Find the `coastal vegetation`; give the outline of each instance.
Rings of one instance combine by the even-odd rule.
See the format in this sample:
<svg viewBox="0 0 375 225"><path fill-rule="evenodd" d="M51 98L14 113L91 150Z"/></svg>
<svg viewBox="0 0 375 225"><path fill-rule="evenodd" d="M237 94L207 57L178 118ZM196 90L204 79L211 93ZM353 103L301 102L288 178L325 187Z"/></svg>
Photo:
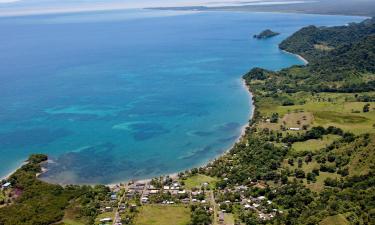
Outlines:
<svg viewBox="0 0 375 225"><path fill-rule="evenodd" d="M98 203L108 197L108 187L102 185L98 185L93 187L87 186L70 185L63 187L59 185L47 183L39 180L36 175L42 171L40 164L47 160L47 156L40 154L30 155L28 162L10 176L8 180L12 185L12 189L11 194L15 196L14 200L7 203L7 206L0 208L0 224L10 224L14 225L21 224L49 224L58 222L64 220L65 210L73 211L68 207L74 207L74 213L77 218L85 224L92 223L98 213Z"/></svg>
<svg viewBox="0 0 375 225"><path fill-rule="evenodd" d="M41 164L48 158L44 155L31 155L27 163L5 181L11 183L11 189L0 194L0 199L8 199L0 209L0 224L95 224L118 221L124 224L180 224L203 225L223 223L242 224L250 225L255 224L375 224L375 60L375 19L369 19L359 23L346 26L320 28L311 26L300 30L280 44L281 49L303 56L310 62L304 66L294 66L278 71L254 68L242 77L253 94L255 111L244 136L229 152L203 167L179 173L177 177L165 177L155 178L148 182L131 182L110 187L102 185L86 186L49 184L37 179L36 175L42 172Z"/></svg>
<svg viewBox="0 0 375 225"><path fill-rule="evenodd" d="M318 28L312 26L302 29L280 44L280 48L303 56L310 61L307 66L295 66L278 71L271 71L260 68L254 68L244 76L245 81L254 96L255 112L245 136L229 153L207 166L206 174L221 178L217 183L218 190L229 191L239 185L244 185L250 189L242 193L250 192L252 197L263 196L271 202L264 205L260 204L250 210L244 209L237 211L237 218L247 224L328 224L336 220L346 224L371 224L375 222L375 218L373 213L375 192L373 178L375 163L374 151L375 147L375 114L372 96L374 96L374 61L375 47L374 37L375 19L369 19L357 24L351 24L347 26ZM277 211L276 216L265 218L263 214L271 211Z"/></svg>

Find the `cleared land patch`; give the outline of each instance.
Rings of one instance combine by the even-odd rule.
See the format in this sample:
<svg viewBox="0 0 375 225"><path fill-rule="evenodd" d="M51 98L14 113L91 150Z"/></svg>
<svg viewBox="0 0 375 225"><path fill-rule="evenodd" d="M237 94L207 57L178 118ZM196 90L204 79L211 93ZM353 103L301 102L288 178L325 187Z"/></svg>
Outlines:
<svg viewBox="0 0 375 225"><path fill-rule="evenodd" d="M271 123L266 121L260 122L259 127L262 128L267 128L271 130L279 130L281 125L285 125L285 127L296 127L300 128L304 125L315 126L322 126L326 127L331 126L335 126L354 133L356 134L371 133L375 133L375 102L361 102L356 100L356 94L340 93L326 93L312 94L305 92L298 92L300 93L288 94L284 94L284 97L289 99L295 104L286 106L280 105L280 102L276 102L271 99L266 97L262 98L262 103L259 104L261 115L265 118L270 118L272 114L277 113L280 119L279 119L278 123ZM369 112L363 112L363 109L366 104L369 104Z"/></svg>
<svg viewBox="0 0 375 225"><path fill-rule="evenodd" d="M214 188L217 180L216 178L210 177L202 174L198 174L187 178L188 179L184 180L185 186L187 189L198 188L202 186L204 182L205 183L208 183L210 188Z"/></svg>
<svg viewBox="0 0 375 225"><path fill-rule="evenodd" d="M340 214L339 215L331 216L328 217L323 220L318 224L320 225L345 225L350 224L348 220L343 216L345 215Z"/></svg>
<svg viewBox="0 0 375 225"><path fill-rule="evenodd" d="M100 222L100 220L105 218L109 218L113 219L115 215L115 213L113 212L106 212L99 214L95 220L95 224L102 224L104 223ZM113 224L111 223L113 222L109 223L107 224Z"/></svg>
<svg viewBox="0 0 375 225"><path fill-rule="evenodd" d="M298 152L303 151L310 151L314 152L326 147L334 141L340 138L340 136L336 135L324 135L322 139L313 139L302 142L295 142L292 146L293 150Z"/></svg>
<svg viewBox="0 0 375 225"><path fill-rule="evenodd" d="M172 225L187 225L190 220L190 211L189 207L185 206L177 206L151 205L146 205L141 208L135 220L135 224L140 225L167 225L165 224Z"/></svg>

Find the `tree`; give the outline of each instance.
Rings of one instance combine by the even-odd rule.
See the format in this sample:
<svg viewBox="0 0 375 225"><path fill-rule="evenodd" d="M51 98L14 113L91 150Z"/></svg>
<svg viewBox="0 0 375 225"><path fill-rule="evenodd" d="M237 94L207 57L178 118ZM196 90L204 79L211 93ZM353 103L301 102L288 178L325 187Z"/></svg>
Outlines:
<svg viewBox="0 0 375 225"><path fill-rule="evenodd" d="M273 113L270 120L271 123L277 123L279 118L279 114L277 113Z"/></svg>
<svg viewBox="0 0 375 225"><path fill-rule="evenodd" d="M295 177L298 178L305 178L305 172L301 169L296 169L295 172Z"/></svg>
<svg viewBox="0 0 375 225"><path fill-rule="evenodd" d="M364 105L363 110L364 113L369 112L370 108L370 104L368 103Z"/></svg>

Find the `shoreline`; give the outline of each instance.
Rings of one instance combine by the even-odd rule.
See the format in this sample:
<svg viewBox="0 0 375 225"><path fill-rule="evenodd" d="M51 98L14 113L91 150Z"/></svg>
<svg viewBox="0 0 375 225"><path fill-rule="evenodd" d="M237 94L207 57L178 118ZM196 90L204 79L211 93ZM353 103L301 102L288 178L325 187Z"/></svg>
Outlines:
<svg viewBox="0 0 375 225"><path fill-rule="evenodd" d="M308 60L307 60L303 57L301 55L289 52L285 50L280 49L282 52L290 55L293 55L300 59L304 64L304 65L308 65L309 64Z"/></svg>
<svg viewBox="0 0 375 225"><path fill-rule="evenodd" d="M10 171L10 172L5 175L1 177L0 176L0 181L3 180L7 180L19 169L23 166L27 164L27 161L26 160L24 161L18 166L14 169Z"/></svg>
<svg viewBox="0 0 375 225"><path fill-rule="evenodd" d="M194 166L189 169L185 170L190 170L194 168L205 167L211 163L212 162L225 155L237 144L242 141L246 134L246 130L250 127L250 121L253 119L255 111L255 105L253 101L252 102L253 96L249 86L247 85L245 79L241 78L241 85L246 91L249 97L249 99L251 103L251 109L250 113L249 118L246 124L243 125L240 130L241 130L240 134L238 137L231 146L226 149L221 153L216 156L216 157L205 162L200 165ZM141 183L146 183L151 181L154 177L150 178L140 179L132 179L125 181L117 182L109 184L105 184L108 186L114 186L129 182L130 181ZM164 177L168 176L172 178L177 178L179 173L182 171L178 171L176 172L159 175L163 177Z"/></svg>
<svg viewBox="0 0 375 225"><path fill-rule="evenodd" d="M215 157L205 162L200 165L194 166L188 169L182 170L182 171L189 170L194 168L205 167L214 161L221 157L225 155L237 144L242 141L246 134L246 130L250 127L250 123L253 119L255 111L255 105L253 100L253 95L250 88L246 83L245 79L240 78L241 85L246 91L249 97L251 104L251 109L249 117L247 123L242 126L240 130L241 130L240 134L233 144ZM105 184L104 185L111 187L120 185L124 183L133 182L145 183L150 182L153 178L158 177L164 177L168 176L175 179L181 171L180 170L172 173L162 174L158 176L154 176L150 178L131 179ZM15 169L5 176L0 179L2 180L6 180L20 168L28 162L24 160L21 165ZM296 56L300 60L306 65L309 63L306 59L299 55L280 49L284 53ZM38 177L47 171L45 168L43 171L36 176ZM68 185L69 184L56 183L63 186ZM86 184L89 185L97 185L95 184ZM82 185L81 183L77 185Z"/></svg>

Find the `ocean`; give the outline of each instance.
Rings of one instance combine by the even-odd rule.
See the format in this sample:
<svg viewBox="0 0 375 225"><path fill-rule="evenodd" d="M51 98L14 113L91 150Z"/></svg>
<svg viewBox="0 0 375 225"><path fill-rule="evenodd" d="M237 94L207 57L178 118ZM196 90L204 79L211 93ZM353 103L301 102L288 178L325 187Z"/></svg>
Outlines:
<svg viewBox="0 0 375 225"><path fill-rule="evenodd" d="M49 182L86 184L101 183L107 184L134 179L142 179L176 172L202 165L220 155L233 145L250 118L252 109L251 97L241 81L241 76L255 66L275 70L302 63L296 56L284 53L278 49L278 43L302 27L311 24L322 26L340 25L364 19L360 17L267 13L165 11L129 9L114 11L71 13L0 18L0 175L4 176L15 169L32 153L47 153L51 160L47 167L49 171L42 178ZM266 40L256 40L251 36L269 28L282 34Z"/></svg>

